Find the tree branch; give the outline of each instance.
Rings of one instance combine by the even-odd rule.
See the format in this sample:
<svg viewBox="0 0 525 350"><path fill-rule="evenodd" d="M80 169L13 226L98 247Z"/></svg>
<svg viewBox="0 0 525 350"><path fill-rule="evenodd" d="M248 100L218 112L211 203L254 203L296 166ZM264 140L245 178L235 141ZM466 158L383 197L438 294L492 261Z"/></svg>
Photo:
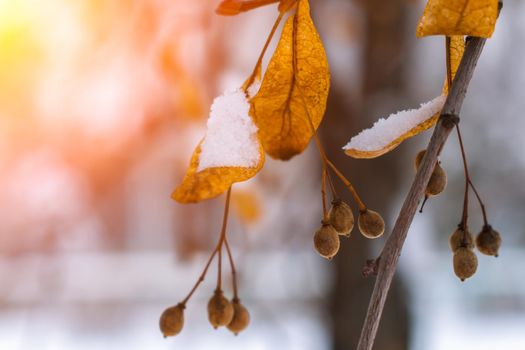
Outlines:
<svg viewBox="0 0 525 350"><path fill-rule="evenodd" d="M399 257L420 200L424 195L425 189L437 161L438 154L445 143L454 126L459 122L459 114L471 79L486 40L481 38L467 38L466 49L442 111L440 118L434 130L425 155L396 221L394 228L386 243L380 256L377 260L377 278L368 308L357 349L362 350L372 350L387 295L396 270Z"/></svg>

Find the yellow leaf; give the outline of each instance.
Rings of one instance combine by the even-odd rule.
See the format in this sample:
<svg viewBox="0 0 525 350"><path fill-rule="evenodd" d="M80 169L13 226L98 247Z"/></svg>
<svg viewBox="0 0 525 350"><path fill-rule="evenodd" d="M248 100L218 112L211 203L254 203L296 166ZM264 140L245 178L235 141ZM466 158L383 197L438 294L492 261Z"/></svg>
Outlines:
<svg viewBox="0 0 525 350"><path fill-rule="evenodd" d="M232 204L233 208L241 220L246 224L251 224L255 223L260 219L262 215L261 205L259 199L254 191L236 189L232 194Z"/></svg>
<svg viewBox="0 0 525 350"><path fill-rule="evenodd" d="M346 154L354 158L369 159L378 157L391 151L407 139L415 136L434 126L438 121L441 109L440 107L439 112L428 114L429 118L424 120L402 133L397 133L392 131L388 132L389 138L380 142L375 143L372 147L364 145L369 143L368 141L364 143L358 142L351 143L354 138L343 148ZM464 36L453 36L447 39L446 62L447 60L447 77L443 89L443 94L445 97L448 93L448 80L452 81L455 76L465 49ZM368 132L369 129L363 132Z"/></svg>
<svg viewBox="0 0 525 350"><path fill-rule="evenodd" d="M464 35L488 38L493 34L498 14L498 0L429 0L427 5L417 27L417 36L420 37L431 35L444 35L448 36L459 35Z"/></svg>
<svg viewBox="0 0 525 350"><path fill-rule="evenodd" d="M194 203L215 197L228 190L233 183L245 181L256 175L260 170L264 163L264 151L261 145L259 148L260 152L259 162L256 167L247 168L241 167L219 167L207 168L201 171L197 171L199 164L199 157L201 153L201 145L199 144L191 158L190 165L181 185L172 193L172 198L181 203Z"/></svg>
<svg viewBox="0 0 525 350"><path fill-rule="evenodd" d="M257 128L249 114L250 106L247 100L245 91L241 89L227 91L215 99L211 108L207 126L206 136L197 147L191 159L189 168L181 185L172 193L172 198L182 203L196 202L216 197L229 188L233 183L245 181L257 174L264 164L264 151L257 135Z"/></svg>
<svg viewBox="0 0 525 350"><path fill-rule="evenodd" d="M252 105L251 114L259 130L259 136L265 150L271 157L286 160L302 152L307 146L313 134L312 128L317 129L324 115L329 88L330 78L329 69L325 51L320 38L310 16L309 4L307 0L299 0L296 14L287 19L277 48L269 64L260 89L256 96L251 101Z"/></svg>

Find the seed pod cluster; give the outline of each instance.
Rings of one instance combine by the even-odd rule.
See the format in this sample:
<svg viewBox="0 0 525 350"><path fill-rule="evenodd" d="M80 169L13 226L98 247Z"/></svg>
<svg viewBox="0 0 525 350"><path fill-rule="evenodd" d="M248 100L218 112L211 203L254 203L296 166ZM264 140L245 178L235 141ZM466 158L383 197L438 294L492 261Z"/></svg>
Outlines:
<svg viewBox="0 0 525 350"><path fill-rule="evenodd" d="M313 238L315 250L323 257L330 260L337 254L340 248L340 236L349 237L354 227L354 216L351 209L348 204L339 199L335 199L332 204L327 221L323 221L321 226L315 233ZM374 239L379 237L384 233L385 225L384 221L378 213L369 209L365 209L359 213L358 222L359 229L363 236L370 239Z"/></svg>
<svg viewBox="0 0 525 350"><path fill-rule="evenodd" d="M429 197L438 195L443 192L446 187L447 182L447 178L446 173L441 166L439 162L435 165L429 181L425 190L425 195ZM417 171L420 166L424 156L426 154L426 150L422 150L416 155L415 162L415 167Z"/></svg>
<svg viewBox="0 0 525 350"><path fill-rule="evenodd" d="M239 298L235 297L232 301L228 300L220 289L217 289L207 305L208 319L213 328L226 327L233 333L237 335L248 327L250 320L250 315L246 307L241 303ZM184 312L185 306L182 302L177 305L166 309L161 315L159 323L160 329L164 337L169 337L178 335L181 331L184 325Z"/></svg>

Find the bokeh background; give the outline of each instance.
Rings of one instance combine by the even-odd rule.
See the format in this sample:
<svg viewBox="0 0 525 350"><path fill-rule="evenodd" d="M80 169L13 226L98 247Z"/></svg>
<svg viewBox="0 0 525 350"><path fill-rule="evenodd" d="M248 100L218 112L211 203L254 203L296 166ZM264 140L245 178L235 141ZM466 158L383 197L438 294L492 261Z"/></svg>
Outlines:
<svg viewBox="0 0 525 350"><path fill-rule="evenodd" d="M194 284L219 234L223 198L185 207L170 200L170 193L183 176L192 151L204 132L210 102L225 89L239 86L250 73L277 14L273 5L231 19L214 15L217 0L45 0L0 0L0 350L164 349L354 349L374 280L361 278L360 270L366 259L377 257L385 238L370 242L356 234L343 242L340 254L330 263L313 252L311 239L321 217L319 156L314 148L286 163L268 160L264 170L253 180L235 187L229 237L240 274L240 295L253 316L250 328L236 338L225 330L213 331L206 318L206 303L214 288L215 265L187 308L185 330L175 339L163 340L156 324L163 309L180 301ZM504 242L499 259L480 256L477 275L463 284L454 276L447 241L460 219L464 181L457 139L453 134L440 157L450 179L446 192L428 203L424 213L417 215L402 254L399 273L390 294L375 349L384 350L525 349L524 215L525 195L524 119L525 51L525 5L520 1L506 1L496 32L483 53L463 109L462 128L473 179L485 199L491 223L502 233ZM390 229L414 175L412 158L428 141L429 133L416 137L380 159L355 161L343 155L340 149L356 132L396 110L415 106L438 95L445 74L443 37L415 39L415 26L425 4L419 0L311 0L313 15L326 46L333 76L327 116L319 131L331 157L352 180L369 206L382 212ZM471 201L471 228L478 232L482 223L476 203Z"/></svg>

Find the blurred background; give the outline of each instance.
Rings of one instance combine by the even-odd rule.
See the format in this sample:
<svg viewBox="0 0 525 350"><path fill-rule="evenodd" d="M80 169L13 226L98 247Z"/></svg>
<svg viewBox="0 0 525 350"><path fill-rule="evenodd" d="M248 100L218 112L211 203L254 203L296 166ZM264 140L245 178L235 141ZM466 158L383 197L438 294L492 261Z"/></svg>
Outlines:
<svg viewBox="0 0 525 350"><path fill-rule="evenodd" d="M186 327L176 339L162 339L157 322L163 309L182 300L195 282L218 238L224 198L186 207L170 200L170 193L181 180L195 145L204 133L210 102L225 89L239 86L251 71L277 13L275 4L231 19L214 15L218 0L46 0L0 0L0 350L102 349L355 349L374 280L361 278L363 262L378 255L386 238L371 242L356 234L344 241L339 255L330 263L319 257L312 248L312 237L321 219L320 162L314 147L287 163L268 160L264 170L253 180L235 187L229 236L240 277L240 296L252 315L251 326L236 338L226 330L214 331L207 322L206 305L214 290L215 266L186 309ZM525 5L519 1L506 1L496 32L483 53L463 109L462 129L473 179L485 200L492 225L502 233L504 243L498 259L480 255L477 275L462 284L453 273L448 238L460 220L464 180L457 138L453 133L440 158L450 180L446 192L428 203L425 212L417 215L401 257L399 272L388 299L375 348L388 350L525 349L524 216L524 126L525 45ZM356 186L369 206L383 213L390 230L414 175L413 157L429 141L429 132L409 141L387 155L377 160L352 160L339 150L355 133L371 125L378 117L428 101L439 93L445 75L443 37L415 39L415 28L425 2L412 0L311 0L313 16L326 46L333 77L327 114L320 131L330 156ZM472 200L470 228L477 233L482 224L477 205Z"/></svg>

